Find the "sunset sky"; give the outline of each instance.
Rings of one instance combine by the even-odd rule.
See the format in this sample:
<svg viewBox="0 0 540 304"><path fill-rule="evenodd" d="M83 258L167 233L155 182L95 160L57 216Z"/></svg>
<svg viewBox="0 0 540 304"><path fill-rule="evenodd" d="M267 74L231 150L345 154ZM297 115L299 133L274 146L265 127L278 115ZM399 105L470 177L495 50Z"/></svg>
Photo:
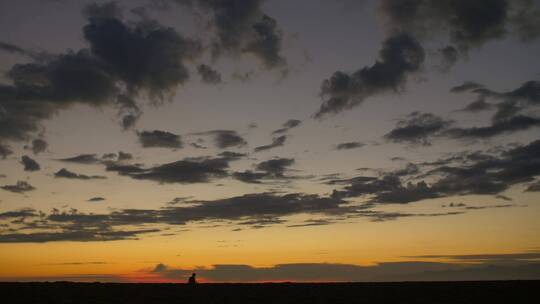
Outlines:
<svg viewBox="0 0 540 304"><path fill-rule="evenodd" d="M439 280L540 278L540 0L136 0L130 1L0 0L0 281L45 281L184 282L193 271L202 282Z"/></svg>

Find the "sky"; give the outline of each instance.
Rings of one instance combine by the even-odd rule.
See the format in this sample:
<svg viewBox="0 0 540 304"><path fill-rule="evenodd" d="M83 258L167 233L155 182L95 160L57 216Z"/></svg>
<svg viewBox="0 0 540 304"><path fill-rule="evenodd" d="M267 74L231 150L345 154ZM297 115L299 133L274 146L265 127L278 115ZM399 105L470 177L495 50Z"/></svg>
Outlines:
<svg viewBox="0 0 540 304"><path fill-rule="evenodd" d="M0 4L0 281L184 282L195 271L200 282L356 281L540 279L540 61L540 1L532 0L293 0L136 0L132 1L2 0Z"/></svg>

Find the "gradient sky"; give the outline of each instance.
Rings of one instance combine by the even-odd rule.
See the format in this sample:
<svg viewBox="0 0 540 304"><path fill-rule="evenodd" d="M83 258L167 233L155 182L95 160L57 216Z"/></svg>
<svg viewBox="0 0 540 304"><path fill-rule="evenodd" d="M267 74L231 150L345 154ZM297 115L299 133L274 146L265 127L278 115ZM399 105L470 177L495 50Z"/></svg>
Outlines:
<svg viewBox="0 0 540 304"><path fill-rule="evenodd" d="M540 278L540 106L540 1L526 0L379 0L295 0L153 0L119 1L0 0L0 281L57 280L96 281L182 282L195 270L202 281L358 281Z"/></svg>

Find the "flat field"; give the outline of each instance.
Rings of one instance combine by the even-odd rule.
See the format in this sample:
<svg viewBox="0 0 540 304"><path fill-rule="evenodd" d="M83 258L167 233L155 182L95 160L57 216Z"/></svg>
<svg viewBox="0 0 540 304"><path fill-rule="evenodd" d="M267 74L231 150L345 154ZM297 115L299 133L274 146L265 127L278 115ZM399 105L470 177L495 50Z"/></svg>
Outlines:
<svg viewBox="0 0 540 304"><path fill-rule="evenodd" d="M255 304L272 303L276 304L293 303L327 303L331 304L346 303L428 303L432 304L451 303L540 303L540 281L493 281L489 282L414 282L392 283L276 283L254 284L199 284L192 286L185 284L140 284L118 283L75 283L65 282L43 283L0 283L0 303L52 303L56 304L71 303L119 303L123 304L138 303L192 303L207 304L216 303Z"/></svg>

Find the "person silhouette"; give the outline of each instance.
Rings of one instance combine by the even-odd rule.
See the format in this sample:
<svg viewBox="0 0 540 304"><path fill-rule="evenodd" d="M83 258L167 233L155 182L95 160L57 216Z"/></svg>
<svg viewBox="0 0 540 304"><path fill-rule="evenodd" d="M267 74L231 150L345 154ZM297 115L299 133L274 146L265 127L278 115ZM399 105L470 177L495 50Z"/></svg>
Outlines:
<svg viewBox="0 0 540 304"><path fill-rule="evenodd" d="M193 272L191 276L188 280L188 284L194 284L198 283L196 281L196 274L194 273Z"/></svg>

